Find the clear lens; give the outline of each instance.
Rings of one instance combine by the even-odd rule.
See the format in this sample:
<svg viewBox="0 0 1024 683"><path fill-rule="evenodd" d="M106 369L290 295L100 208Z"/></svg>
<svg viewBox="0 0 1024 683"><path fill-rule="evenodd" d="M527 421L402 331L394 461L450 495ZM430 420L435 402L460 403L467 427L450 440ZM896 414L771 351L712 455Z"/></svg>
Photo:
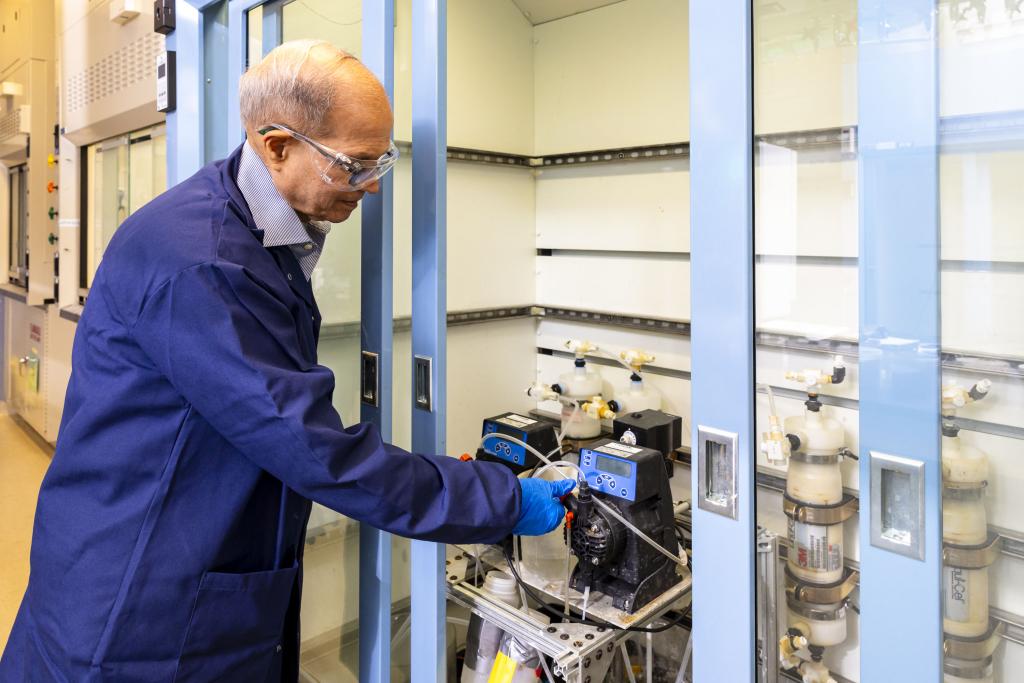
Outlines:
<svg viewBox="0 0 1024 683"><path fill-rule="evenodd" d="M311 145L307 145L311 154L311 159L318 173L323 181L337 188L341 191L362 189L386 175L394 166L398 157L398 150L392 146L388 153L383 156L381 161L367 165L353 172L349 172L344 163L336 157L329 157Z"/></svg>

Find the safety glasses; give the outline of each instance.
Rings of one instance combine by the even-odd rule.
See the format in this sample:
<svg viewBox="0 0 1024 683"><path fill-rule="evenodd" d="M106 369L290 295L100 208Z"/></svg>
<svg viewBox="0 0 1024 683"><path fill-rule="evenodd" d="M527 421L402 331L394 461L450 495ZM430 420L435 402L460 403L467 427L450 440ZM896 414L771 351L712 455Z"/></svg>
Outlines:
<svg viewBox="0 0 1024 683"><path fill-rule="evenodd" d="M264 135L272 129L280 130L307 144L318 154L313 157L314 165L323 181L342 190L360 190L381 178L393 168L399 157L399 150L392 141L387 151L376 160L362 160L353 158L319 143L283 125L277 124L269 124L257 130L260 135Z"/></svg>

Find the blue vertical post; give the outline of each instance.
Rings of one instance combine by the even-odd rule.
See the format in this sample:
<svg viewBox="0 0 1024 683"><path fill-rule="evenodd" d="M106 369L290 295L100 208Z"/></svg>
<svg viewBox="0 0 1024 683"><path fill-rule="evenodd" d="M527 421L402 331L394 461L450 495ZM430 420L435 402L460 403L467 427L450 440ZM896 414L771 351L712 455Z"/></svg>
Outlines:
<svg viewBox="0 0 1024 683"><path fill-rule="evenodd" d="M202 110L204 90L203 75L202 8L213 3L191 0L177 0L175 8L176 18L176 29L165 38L166 50L176 52L176 109L166 115L167 139L167 179L169 188L190 176L203 165L203 143L204 131Z"/></svg>
<svg viewBox="0 0 1024 683"><path fill-rule="evenodd" d="M207 40L209 32L222 29L209 23L216 20L216 6L225 0L177 0L175 5L176 29L166 37L165 45L167 50L176 52L176 109L166 115L167 137L167 172L168 186L173 186L198 171L207 161L205 151L208 147L205 141L211 137L219 141L221 131L211 131L205 126L207 109L206 79L207 59L219 59L220 55L210 55L208 51L216 42ZM224 92L219 92L229 105L232 101L237 113L237 97L227 97ZM218 106L224 106L219 100Z"/></svg>
<svg viewBox="0 0 1024 683"><path fill-rule="evenodd" d="M378 194L365 196L362 206L361 314L362 350L377 354L378 365L376 406L361 402L361 421L375 423L386 442L391 439L392 414L393 244L393 174L382 178ZM387 683L390 679L391 558L391 535L363 523L360 527L359 623L360 629L359 679L361 683ZM392 103L394 90L394 0L363 0L362 60L382 82Z"/></svg>
<svg viewBox="0 0 1024 683"><path fill-rule="evenodd" d="M204 153L202 162L207 163L226 157L231 151L227 141L227 122L226 113L229 99L235 96L234 90L235 84L228 84L228 5L227 0L217 0L202 11L203 68L204 79L203 88L203 118L204 122L202 142Z"/></svg>
<svg viewBox="0 0 1024 683"><path fill-rule="evenodd" d="M862 681L891 680L937 681L942 679L940 389L938 177L938 101L936 35L936 4L934 0L878 0L859 3L858 99L860 254L860 407L861 555L860 628ZM924 461L925 481L924 560L871 545L872 502L870 453L874 451ZM903 618L911 616L914 628L905 628Z"/></svg>
<svg viewBox="0 0 1024 683"><path fill-rule="evenodd" d="M283 0L269 0L263 4L261 57L264 57L283 41L283 5L285 4Z"/></svg>
<svg viewBox="0 0 1024 683"><path fill-rule="evenodd" d="M413 371L412 448L417 452L445 453L446 305L446 0L412 0L412 187L412 333ZM414 541L411 550L412 672L413 682L445 680L445 630L444 545ZM430 362L430 409L424 409L417 404L416 357Z"/></svg>
<svg viewBox="0 0 1024 683"><path fill-rule="evenodd" d="M247 68L248 40L247 42L248 27L247 12L254 7L265 4L265 0L229 0L228 36L228 87L230 92L237 93L239 79ZM240 119L239 101L236 94L228 98L227 107L227 145L231 150L244 140L244 132ZM274 47L264 35L263 46L264 54ZM273 35L280 41L280 29ZM279 21L279 13L275 14Z"/></svg>
<svg viewBox="0 0 1024 683"><path fill-rule="evenodd" d="M693 471L693 550L695 562L693 602L694 679L697 683L754 681L755 672L755 517L754 472L755 460L753 342L754 338L752 182L753 170L751 2L744 0L690 3L691 211L692 383L694 464ZM698 472L699 426L736 434L735 518L700 507Z"/></svg>

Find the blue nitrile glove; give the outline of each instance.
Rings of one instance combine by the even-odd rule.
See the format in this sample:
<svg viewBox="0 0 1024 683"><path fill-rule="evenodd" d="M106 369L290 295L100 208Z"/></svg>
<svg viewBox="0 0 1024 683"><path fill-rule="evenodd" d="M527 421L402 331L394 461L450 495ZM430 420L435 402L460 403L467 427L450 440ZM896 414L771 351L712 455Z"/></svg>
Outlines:
<svg viewBox="0 0 1024 683"><path fill-rule="evenodd" d="M543 535L555 529L563 518L565 511L560 499L575 488L577 482L573 479L564 479L553 482L535 478L519 479L522 493L520 518L512 531L513 535L534 536Z"/></svg>

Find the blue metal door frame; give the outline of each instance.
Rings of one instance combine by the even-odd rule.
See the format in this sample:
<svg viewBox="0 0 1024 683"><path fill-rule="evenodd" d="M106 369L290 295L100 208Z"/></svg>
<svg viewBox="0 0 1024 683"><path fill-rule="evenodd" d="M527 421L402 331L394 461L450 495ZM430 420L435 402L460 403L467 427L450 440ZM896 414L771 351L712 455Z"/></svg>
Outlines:
<svg viewBox="0 0 1024 683"><path fill-rule="evenodd" d="M390 441L392 428L393 228L394 181L391 174L382 178L378 194L365 196L362 205L361 315L362 351L378 354L377 406L361 403L361 420L378 426L383 439ZM387 683L390 679L391 647L391 585L392 542L391 535L361 523L360 528L359 623L360 633L359 678L361 683ZM363 0L362 61L382 82L390 100L394 103L394 0Z"/></svg>
<svg viewBox="0 0 1024 683"><path fill-rule="evenodd" d="M692 411L694 467L692 473L694 582L692 621L694 681L698 683L754 681L755 669L755 509L754 350L753 243L752 8L749 0L694 1L690 3L690 160L691 182ZM736 519L701 508L698 476L699 426L736 434Z"/></svg>
<svg viewBox="0 0 1024 683"><path fill-rule="evenodd" d="M412 186L412 333L413 373L412 446L414 451L445 454L446 358L447 305L446 296L446 102L447 94L446 71L446 0L412 0ZM444 545L414 540L411 551L412 677L413 682L445 680L445 596ZM430 406L428 411L417 406L416 358L430 359Z"/></svg>
<svg viewBox="0 0 1024 683"><path fill-rule="evenodd" d="M942 560L940 426L940 383L937 21L935 0L891 0L859 3L858 95L860 262L860 400L861 676L864 681L900 680L937 681L942 679ZM874 451L924 461L925 481L924 560L908 557L871 545L872 497L870 452ZM903 616L913 618L913 628L907 628Z"/></svg>
<svg viewBox="0 0 1024 683"><path fill-rule="evenodd" d="M282 41L282 6L287 3L282 0L229 0L229 51L228 55L229 89L234 93L240 78L247 68L248 48L248 27L247 12L257 6L263 6L263 16L262 55L264 56ZM244 141L244 132L240 117L239 101L237 96L230 96L228 100L227 112L228 122L227 136L229 147L233 147Z"/></svg>
<svg viewBox="0 0 1024 683"><path fill-rule="evenodd" d="M204 12L223 0L177 0L175 4L176 29L166 37L165 45L167 50L176 52L176 109L166 115L167 137L167 176L168 186L173 186L198 171L205 164L204 141L211 135L218 135L217 131L206 131L204 123L204 108L206 104L204 33L206 29ZM237 111L237 98L227 98L235 101Z"/></svg>

